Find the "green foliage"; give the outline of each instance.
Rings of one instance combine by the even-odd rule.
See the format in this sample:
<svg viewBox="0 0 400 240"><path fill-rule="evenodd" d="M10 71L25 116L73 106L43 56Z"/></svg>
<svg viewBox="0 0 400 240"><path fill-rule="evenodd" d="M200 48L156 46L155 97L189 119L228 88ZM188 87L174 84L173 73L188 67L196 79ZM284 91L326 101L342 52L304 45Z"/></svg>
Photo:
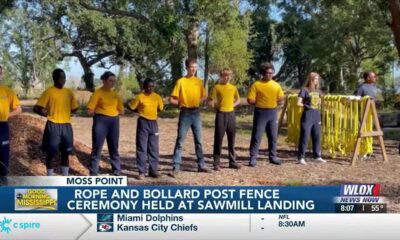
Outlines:
<svg viewBox="0 0 400 240"><path fill-rule="evenodd" d="M249 38L249 23L250 19L246 16L239 16L238 10L231 10L231 15L227 22L222 26L216 25L212 30L210 40L210 73L217 74L224 68L228 68L232 69L235 83L240 83L247 79L247 73L252 55L247 47L247 43Z"/></svg>
<svg viewBox="0 0 400 240"><path fill-rule="evenodd" d="M1 34L3 39L0 43L2 54L2 61L5 69L7 81L15 87L20 87L23 91L22 93L26 96L29 94L32 87L37 87L42 84L42 89L50 79L51 73L57 62L57 55L54 46L55 42L51 36L53 30L48 23L44 21L39 25L32 18L29 13L29 7L25 6L22 8L9 9L3 17L1 24Z"/></svg>

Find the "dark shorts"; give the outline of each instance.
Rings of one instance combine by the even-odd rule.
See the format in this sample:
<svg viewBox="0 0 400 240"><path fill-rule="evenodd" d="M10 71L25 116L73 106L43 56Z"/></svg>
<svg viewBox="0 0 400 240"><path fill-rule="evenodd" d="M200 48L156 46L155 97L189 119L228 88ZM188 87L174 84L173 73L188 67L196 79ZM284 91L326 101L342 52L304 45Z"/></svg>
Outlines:
<svg viewBox="0 0 400 240"><path fill-rule="evenodd" d="M9 162L10 156L10 135L8 122L0 122L0 176L2 177L7 175L8 173Z"/></svg>
<svg viewBox="0 0 400 240"><path fill-rule="evenodd" d="M52 121L47 121L43 136L42 149L50 156L56 155L58 151L65 154L71 154L73 151L73 132L72 127L70 123L61 124L50 122Z"/></svg>

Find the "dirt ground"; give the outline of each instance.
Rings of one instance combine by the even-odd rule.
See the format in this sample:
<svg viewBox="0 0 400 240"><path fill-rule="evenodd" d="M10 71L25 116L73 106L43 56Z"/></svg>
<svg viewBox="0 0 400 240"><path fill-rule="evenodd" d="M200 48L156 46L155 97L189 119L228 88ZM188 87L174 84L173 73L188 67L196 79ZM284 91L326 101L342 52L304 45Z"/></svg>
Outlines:
<svg viewBox="0 0 400 240"><path fill-rule="evenodd" d="M283 160L283 165L277 166L268 163L266 156L266 140L264 136L256 169L248 167L248 147L250 139L250 134L239 134L236 139L236 148L237 160L243 167L239 170L228 169L226 138L224 142L222 164L222 172L197 173L196 156L194 150L193 138L190 132L187 137L183 155L182 172L177 178L172 178L170 174L172 169L172 157L177 131L177 119L159 119L160 141L160 169L161 177L157 179L148 178L138 181L135 154L136 117L129 116L121 118L120 152L122 165L122 174L128 176L128 183L134 185L283 185L335 185L347 183L382 183L382 195L387 196L389 200L389 210L393 212L400 212L400 158L398 154L397 141L385 141L389 162L384 163L377 148L375 152L375 158L364 161L358 161L356 166L351 167L349 158L343 158L333 159L323 156L329 161L325 164L310 163L304 166L296 164L296 153L294 148L286 144L284 135L279 137L278 154L279 159ZM11 157L10 175L46 175L46 169L43 161L44 155L40 150L40 146L45 119L29 113L25 113L11 121L12 130ZM74 131L76 154L71 160L71 175L88 175L87 165L88 167L91 145L91 133L92 119L88 117L74 117L72 123ZM203 127L203 148L207 167L212 169L213 128ZM101 174L111 174L111 168L107 160L107 153L105 144L103 160L100 165Z"/></svg>

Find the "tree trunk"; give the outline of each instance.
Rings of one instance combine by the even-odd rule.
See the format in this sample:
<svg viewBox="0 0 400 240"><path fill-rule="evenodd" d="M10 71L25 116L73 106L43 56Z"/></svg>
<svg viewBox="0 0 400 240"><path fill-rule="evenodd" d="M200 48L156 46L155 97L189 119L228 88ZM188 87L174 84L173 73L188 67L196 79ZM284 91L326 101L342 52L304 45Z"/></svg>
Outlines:
<svg viewBox="0 0 400 240"><path fill-rule="evenodd" d="M209 68L209 39L210 41L209 36L210 33L209 28L207 25L205 35L206 33L205 40L205 50L204 56L205 60L204 75L204 86L206 90L207 94L208 92Z"/></svg>
<svg viewBox="0 0 400 240"><path fill-rule="evenodd" d="M189 27L186 33L186 39L188 54L188 58L198 59L197 58L198 40L198 23L196 20L192 20L189 25Z"/></svg>
<svg viewBox="0 0 400 240"><path fill-rule="evenodd" d="M94 83L94 75L91 69L91 67L82 54L83 53L79 53L78 56L78 60L79 60L84 72L82 78L85 84L85 89L89 91L94 92L95 88Z"/></svg>
<svg viewBox="0 0 400 240"><path fill-rule="evenodd" d="M397 0L389 0L389 9L392 17L391 26L390 26L393 33L397 51L400 58L400 14L399 1Z"/></svg>
<svg viewBox="0 0 400 240"><path fill-rule="evenodd" d="M123 86L124 72L126 67L126 63L124 62L119 65L119 69L117 78L116 87L117 90L120 90L125 88L124 84Z"/></svg>

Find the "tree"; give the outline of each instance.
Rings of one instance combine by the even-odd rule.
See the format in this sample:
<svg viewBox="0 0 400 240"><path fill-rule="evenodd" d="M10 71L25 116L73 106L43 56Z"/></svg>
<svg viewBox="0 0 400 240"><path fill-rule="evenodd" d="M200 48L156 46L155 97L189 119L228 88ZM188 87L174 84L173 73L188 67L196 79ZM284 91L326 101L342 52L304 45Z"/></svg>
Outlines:
<svg viewBox="0 0 400 240"><path fill-rule="evenodd" d="M209 55L210 53L210 72L213 74L217 74L224 68L231 68L234 74L234 79L239 84L247 78L247 73L252 55L247 46L247 43L249 39L250 23L250 18L246 15L240 16L238 8L233 8L230 12L229 16L225 16L225 23L213 23L211 27L210 34Z"/></svg>
<svg viewBox="0 0 400 240"><path fill-rule="evenodd" d="M0 44L3 51L3 61L8 73L12 73L11 78L19 83L23 91L25 96L28 95L30 89L38 84L43 84L51 79L51 72L57 62L57 56L54 39L49 36L51 29L48 23L43 22L39 25L29 17L28 11L28 7L22 3L18 8L10 9L5 16L1 29L3 40Z"/></svg>

